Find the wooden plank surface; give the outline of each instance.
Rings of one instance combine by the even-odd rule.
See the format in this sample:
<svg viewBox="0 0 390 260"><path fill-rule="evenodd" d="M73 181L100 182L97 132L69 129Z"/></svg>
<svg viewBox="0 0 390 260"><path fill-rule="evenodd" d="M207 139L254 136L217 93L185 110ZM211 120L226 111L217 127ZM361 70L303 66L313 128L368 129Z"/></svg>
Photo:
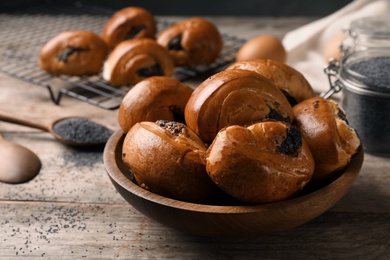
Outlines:
<svg viewBox="0 0 390 260"><path fill-rule="evenodd" d="M0 259L10 259L21 257L34 259L222 259L388 259L390 254L390 161L386 158L366 154L365 161L358 179L346 197L332 209L309 223L285 232L273 235L244 238L203 238L181 233L163 226L147 218L126 203L113 187L105 171L102 159L102 150L82 150L67 147L58 143L47 133L25 127L0 122L0 132L6 139L23 145L36 152L42 161L42 169L38 176L28 183L15 185L0 183ZM54 105L49 99L45 89L10 77L0 73L0 110L48 119L68 115L86 116L117 128L117 110L105 110L68 97L64 98L59 106ZM264 33L271 33L281 37L288 31L312 20L311 18L245 18L220 17L213 19L223 32L245 38Z"/></svg>

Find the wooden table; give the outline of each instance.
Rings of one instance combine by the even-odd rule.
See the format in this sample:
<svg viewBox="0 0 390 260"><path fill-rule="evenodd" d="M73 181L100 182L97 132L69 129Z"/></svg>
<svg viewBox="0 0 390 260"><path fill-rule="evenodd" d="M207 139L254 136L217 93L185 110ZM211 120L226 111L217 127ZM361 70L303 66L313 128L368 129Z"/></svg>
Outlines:
<svg viewBox="0 0 390 260"><path fill-rule="evenodd" d="M15 185L0 183L0 259L11 259L17 257L24 257L30 259L82 259L241 259L388 259L390 255L390 162L387 158L366 154L360 175L347 196L329 211L307 224L288 231L272 235L242 238L205 238L182 233L163 226L149 219L130 206L115 190L106 173L102 158L102 150L83 150L67 147L57 142L47 133L25 127L0 122L0 132L6 139L23 145L36 152L42 161L42 169L36 178L27 183ZM102 121L117 129L117 110L106 110L69 97L64 97L59 105L54 105L49 99L47 92L42 88L0 73L0 110L48 119L63 115L79 115ZM244 38L249 38L257 34L270 33L282 37L286 32L313 20L313 18L253 18L215 17L211 19L219 26L221 31ZM181 18L175 17L165 17L173 21Z"/></svg>

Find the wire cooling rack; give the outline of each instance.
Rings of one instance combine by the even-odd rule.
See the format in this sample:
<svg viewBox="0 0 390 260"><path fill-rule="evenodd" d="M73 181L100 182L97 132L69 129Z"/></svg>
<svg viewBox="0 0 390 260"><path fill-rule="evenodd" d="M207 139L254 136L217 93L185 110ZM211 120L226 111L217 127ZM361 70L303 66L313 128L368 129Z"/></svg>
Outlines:
<svg viewBox="0 0 390 260"><path fill-rule="evenodd" d="M111 9L97 6L83 5L47 4L38 6L30 7L25 10L5 13L0 13L0 71L11 76L46 88L52 101L56 104L60 103L62 97L66 95L105 109L114 109L118 108L124 96L132 86L127 86L116 88L112 86L99 75L84 77L56 76L47 73L38 67L38 56L40 48L49 40L64 30L88 30L100 34L109 17L116 11ZM232 62L239 47L243 44L244 40L230 35L222 34L224 41L224 46L220 56L213 64L188 67L175 67L173 78L184 81L207 74ZM158 31L172 24L166 21L158 20Z"/></svg>

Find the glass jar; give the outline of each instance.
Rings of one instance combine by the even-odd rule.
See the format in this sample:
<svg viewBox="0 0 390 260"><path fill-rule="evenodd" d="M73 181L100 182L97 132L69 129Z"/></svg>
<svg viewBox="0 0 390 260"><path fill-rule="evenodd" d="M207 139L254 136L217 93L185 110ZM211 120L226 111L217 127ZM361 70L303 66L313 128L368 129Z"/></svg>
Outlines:
<svg viewBox="0 0 390 260"><path fill-rule="evenodd" d="M346 40L347 44L343 43L343 46L348 46L343 54L340 62L335 61L331 61L329 65L325 70L328 75L331 89L322 95L326 98L330 97L334 93L342 90L341 101L341 107L345 111L349 124L352 128L356 129L361 140L365 151L369 153L388 156L390 155L390 18L376 17L374 18L364 18L352 22L349 34L353 33L353 42L351 45L351 37Z"/></svg>

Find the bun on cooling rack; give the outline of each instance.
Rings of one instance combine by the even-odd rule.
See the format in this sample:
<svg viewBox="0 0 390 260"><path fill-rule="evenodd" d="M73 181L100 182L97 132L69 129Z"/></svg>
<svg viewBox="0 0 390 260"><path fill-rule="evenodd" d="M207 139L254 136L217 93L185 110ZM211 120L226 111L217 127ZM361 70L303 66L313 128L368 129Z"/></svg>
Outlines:
<svg viewBox="0 0 390 260"><path fill-rule="evenodd" d="M280 90L271 81L259 74L248 70L232 70L218 72L201 83L193 92L185 108L185 118L187 126L200 136L205 143L211 143L219 130L227 126L234 125L239 125L246 126L262 120L269 119L287 122L292 122L293 116L292 109L287 99Z"/></svg>
<svg viewBox="0 0 390 260"><path fill-rule="evenodd" d="M331 178L336 172L348 164L353 154L356 153L360 145L360 141L355 130L348 125L345 115L336 102L319 97L315 97L306 100L294 106L293 109L295 119L294 123L302 133L302 136L308 144L315 160L315 172L313 176L313 182L319 182Z"/></svg>
<svg viewBox="0 0 390 260"><path fill-rule="evenodd" d="M103 71L103 78L111 84L115 86L132 85L137 83L146 78L153 76L171 76L173 72L174 66L173 62L167 50L158 44L155 40L146 38L140 38L123 41L115 47L108 57L104 64Z"/></svg>
<svg viewBox="0 0 390 260"><path fill-rule="evenodd" d="M208 64L214 62L221 52L223 45L223 41L220 33L215 25L208 20L198 17L190 18L175 24L161 31L157 38L158 43L168 50L174 61L175 65L183 66L187 65Z"/></svg>
<svg viewBox="0 0 390 260"><path fill-rule="evenodd" d="M150 191L160 195L179 200L198 203L209 202L219 189L212 181L207 174L204 159L206 151L206 147L196 134L194 133L183 124L170 121L160 120L156 122L141 122L134 125L126 135L123 143L122 152L122 161L132 170L136 182L142 187Z"/></svg>
<svg viewBox="0 0 390 260"><path fill-rule="evenodd" d="M110 19L107 22L102 31L102 37L111 50L121 42L128 39L141 38L154 38L157 30L156 21L153 15L148 11L142 8L138 7L126 7L114 13Z"/></svg>
<svg viewBox="0 0 390 260"><path fill-rule="evenodd" d="M292 105L294 105L304 100L316 96L312 87L301 73L290 66L286 64L279 61L267 59L256 59L254 60L250 60L238 61L232 64L226 68L226 70L235 69L241 69L250 70L258 73L264 76L272 81L277 87L281 89Z"/></svg>
<svg viewBox="0 0 390 260"><path fill-rule="evenodd" d="M105 42L95 33L87 31L73 30L75 31L66 31L59 34L47 42L41 49L39 55L39 67L51 74L62 74L74 76L91 75L100 73L104 60L108 53L108 48Z"/></svg>
<svg viewBox="0 0 390 260"><path fill-rule="evenodd" d="M274 202L283 200L295 195L301 191L311 179L314 171L314 161L309 148L306 143L302 138L297 128L283 122L271 121L267 121L254 124L248 127L234 125L225 128L220 131L211 145L208 150L206 160L206 170L213 181L223 190L229 195L246 204L256 204Z"/></svg>
<svg viewBox="0 0 390 260"><path fill-rule="evenodd" d="M146 121L167 120L180 122L184 123L184 109L189 98L193 91L193 89L178 80L164 76L153 76L138 83L130 89L121 102L118 113L118 121L120 126L126 134L132 126L139 122Z"/></svg>

